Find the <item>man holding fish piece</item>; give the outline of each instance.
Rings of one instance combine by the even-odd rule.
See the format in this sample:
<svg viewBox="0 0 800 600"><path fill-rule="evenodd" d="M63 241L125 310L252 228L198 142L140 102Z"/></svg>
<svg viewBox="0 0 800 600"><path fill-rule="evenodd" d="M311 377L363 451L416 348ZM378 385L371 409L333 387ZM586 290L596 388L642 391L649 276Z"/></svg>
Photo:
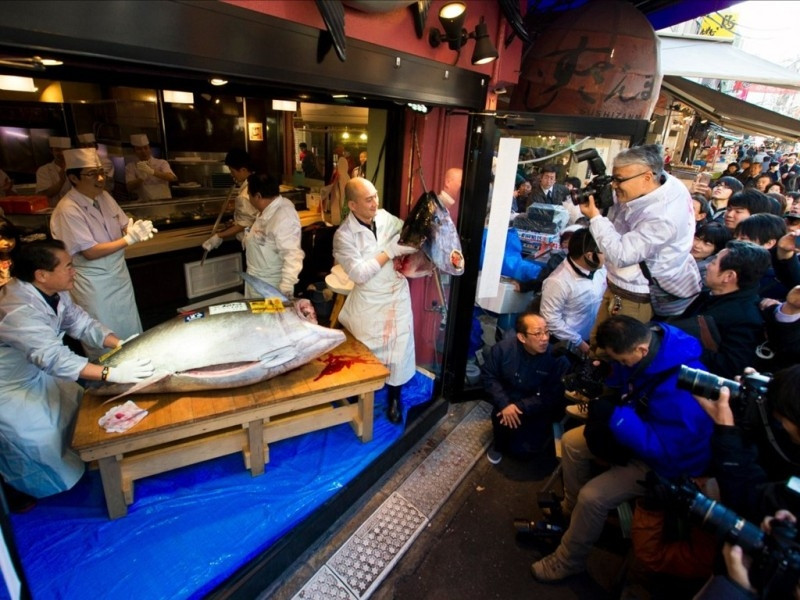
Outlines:
<svg viewBox="0 0 800 600"><path fill-rule="evenodd" d="M120 338L125 339L143 332L131 280L126 264L124 251L129 245L150 239L157 231L149 220L134 221L126 216L114 199L104 188L105 172L96 150L91 147L64 151L67 177L73 187L59 202L51 217L50 224L52 236L64 242L68 252L73 256L76 273L75 286L71 293L74 300L94 318L110 327ZM84 345L88 357L97 358L96 349Z"/></svg>
<svg viewBox="0 0 800 600"><path fill-rule="evenodd" d="M115 367L103 367L73 353L62 341L64 333L98 348L115 348L121 345L119 337L73 302L68 292L73 287L76 271L63 243L56 240L29 243L20 247L13 266L14 278L0 290L0 472L7 483L16 490L38 498L58 493L71 488L81 478L85 464L69 447L70 437L83 391L77 379L126 383L134 383L149 377L154 371L148 359L127 361Z"/></svg>
<svg viewBox="0 0 800 600"><path fill-rule="evenodd" d="M408 283L405 277L395 270L392 259L417 252L416 248L399 244L399 238L403 222L378 206L378 192L367 178L350 179L345 188L345 195L350 212L333 237L333 256L355 284L339 315L339 321L360 341L365 344L391 372L387 382L389 400L388 415L390 422L397 424L403 420L400 402L401 386L412 378L416 370L413 330L413 317Z"/></svg>
<svg viewBox="0 0 800 600"><path fill-rule="evenodd" d="M303 263L304 253L301 247L301 224L293 203L280 195L279 182L268 175L252 174L247 179L247 186L250 202L257 214L253 224L245 230L243 241L247 265L247 273L279 289L288 298L294 297L294 286L298 282ZM250 298L259 296L247 281L245 287L245 296Z"/></svg>

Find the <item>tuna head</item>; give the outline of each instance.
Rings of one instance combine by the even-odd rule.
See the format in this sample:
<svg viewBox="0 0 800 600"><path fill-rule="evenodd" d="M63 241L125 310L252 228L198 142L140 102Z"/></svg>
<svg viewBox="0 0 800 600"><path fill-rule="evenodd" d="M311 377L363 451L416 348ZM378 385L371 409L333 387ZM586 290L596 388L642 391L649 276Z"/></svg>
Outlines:
<svg viewBox="0 0 800 600"><path fill-rule="evenodd" d="M421 195L405 221L400 237L401 244L420 248L440 271L446 273L457 276L464 273L464 260L461 248L460 239L454 223L448 211L439 200L435 193L428 192Z"/></svg>

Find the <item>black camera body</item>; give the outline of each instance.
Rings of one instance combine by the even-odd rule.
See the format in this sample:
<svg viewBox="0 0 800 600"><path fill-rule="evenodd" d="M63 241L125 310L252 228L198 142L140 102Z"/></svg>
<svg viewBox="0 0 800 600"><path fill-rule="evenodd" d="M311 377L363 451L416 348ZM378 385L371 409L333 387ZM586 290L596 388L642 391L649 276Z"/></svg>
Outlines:
<svg viewBox="0 0 800 600"><path fill-rule="evenodd" d="M606 166L594 147L575 152L574 157L578 162L589 161L589 169L595 175L588 185L577 190L574 189L570 191L572 201L574 205L580 205L588 202L590 196L594 196L596 207L601 210L605 210L613 205L614 201L613 196L612 184L613 178L606 174Z"/></svg>
<svg viewBox="0 0 800 600"><path fill-rule="evenodd" d="M588 399L593 399L598 397L603 393L605 381L610 372L610 366L605 362L586 357L576 363L572 369L562 377L562 382L566 391L571 392L576 392L584 396Z"/></svg>
<svg viewBox="0 0 800 600"><path fill-rule="evenodd" d="M645 485L691 520L724 541L740 546L745 554L753 560L748 573L751 584L762 593L762 597L791 598L800 576L800 544L797 538L797 531L793 524L775 520L771 521L771 533L766 534L756 525L739 516L731 510L702 494L694 483L688 480L672 482L651 471L647 475Z"/></svg>

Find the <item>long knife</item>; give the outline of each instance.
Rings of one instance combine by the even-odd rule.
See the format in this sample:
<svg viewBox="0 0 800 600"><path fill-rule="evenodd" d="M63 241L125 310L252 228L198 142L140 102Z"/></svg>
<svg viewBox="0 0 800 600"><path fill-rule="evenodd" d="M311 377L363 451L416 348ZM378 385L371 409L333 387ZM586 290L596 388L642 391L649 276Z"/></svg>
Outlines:
<svg viewBox="0 0 800 600"><path fill-rule="evenodd" d="M229 191L225 201L223 202L222 206L211 231L212 235L216 232L216 230L220 223L224 213L230 201L232 195L237 187L235 183ZM201 261L201 267L203 267L209 251L205 249Z"/></svg>

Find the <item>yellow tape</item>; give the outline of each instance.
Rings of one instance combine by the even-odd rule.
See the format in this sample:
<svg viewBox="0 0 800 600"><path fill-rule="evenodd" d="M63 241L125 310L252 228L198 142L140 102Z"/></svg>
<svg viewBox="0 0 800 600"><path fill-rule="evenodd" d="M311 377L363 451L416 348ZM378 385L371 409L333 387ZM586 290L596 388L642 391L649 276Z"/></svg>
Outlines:
<svg viewBox="0 0 800 600"><path fill-rule="evenodd" d="M264 313L284 312L285 308L282 302L279 298L275 297L273 298L266 298L262 301L249 301L251 312L255 314Z"/></svg>

